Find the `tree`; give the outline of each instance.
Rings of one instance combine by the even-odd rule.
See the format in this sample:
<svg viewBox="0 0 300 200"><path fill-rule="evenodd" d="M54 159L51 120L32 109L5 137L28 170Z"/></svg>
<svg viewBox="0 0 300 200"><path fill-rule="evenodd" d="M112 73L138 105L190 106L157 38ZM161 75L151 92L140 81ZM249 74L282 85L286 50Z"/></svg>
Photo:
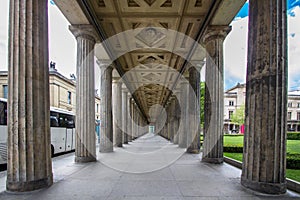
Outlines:
<svg viewBox="0 0 300 200"><path fill-rule="evenodd" d="M205 127L204 126L204 109L205 93L205 82L200 82L200 116L201 128Z"/></svg>
<svg viewBox="0 0 300 200"><path fill-rule="evenodd" d="M245 116L245 106L244 104L242 105L237 109L236 110L232 115L230 121L231 119L231 122L235 124L240 125L244 124Z"/></svg>

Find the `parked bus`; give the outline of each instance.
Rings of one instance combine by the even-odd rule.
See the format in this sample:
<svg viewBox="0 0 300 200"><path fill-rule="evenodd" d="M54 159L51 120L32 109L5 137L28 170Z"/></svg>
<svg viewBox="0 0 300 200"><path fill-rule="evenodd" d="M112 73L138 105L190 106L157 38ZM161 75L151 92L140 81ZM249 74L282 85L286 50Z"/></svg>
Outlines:
<svg viewBox="0 0 300 200"><path fill-rule="evenodd" d="M75 117L73 113L69 111L60 108L50 107L50 113L51 147L51 152L52 156L58 153L61 153L71 151L75 149ZM0 97L0 164L5 164L7 160L7 100Z"/></svg>

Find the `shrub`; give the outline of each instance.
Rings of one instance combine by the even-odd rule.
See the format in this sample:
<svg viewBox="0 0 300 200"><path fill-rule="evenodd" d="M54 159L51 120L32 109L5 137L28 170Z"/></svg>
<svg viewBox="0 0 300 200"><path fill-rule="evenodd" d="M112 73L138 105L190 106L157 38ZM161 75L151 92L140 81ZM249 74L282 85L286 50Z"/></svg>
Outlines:
<svg viewBox="0 0 300 200"><path fill-rule="evenodd" d="M300 154L295 154L287 153L286 160L287 164L287 168L290 169L300 169Z"/></svg>
<svg viewBox="0 0 300 200"><path fill-rule="evenodd" d="M290 140L300 140L300 132L288 132L287 135L287 139Z"/></svg>
<svg viewBox="0 0 300 200"><path fill-rule="evenodd" d="M223 151L225 152L232 153L243 153L243 145L227 145L223 147Z"/></svg>
<svg viewBox="0 0 300 200"><path fill-rule="evenodd" d="M237 136L245 136L242 134L224 134L224 136L236 137Z"/></svg>

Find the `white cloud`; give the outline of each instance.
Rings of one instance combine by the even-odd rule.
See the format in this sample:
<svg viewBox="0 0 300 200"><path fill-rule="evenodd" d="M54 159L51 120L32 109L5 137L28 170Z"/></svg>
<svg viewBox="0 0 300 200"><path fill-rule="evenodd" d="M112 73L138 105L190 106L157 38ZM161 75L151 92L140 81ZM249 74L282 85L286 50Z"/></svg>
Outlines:
<svg viewBox="0 0 300 200"><path fill-rule="evenodd" d="M59 10L56 5L49 4L49 62L53 60L56 64L56 67L60 73L67 77L72 73L76 74L76 42L75 38L69 30L69 23Z"/></svg>
<svg viewBox="0 0 300 200"><path fill-rule="evenodd" d="M3 0L1 1L0 12L0 70L7 70L7 54L8 32L8 4L9 6L8 0Z"/></svg>
<svg viewBox="0 0 300 200"><path fill-rule="evenodd" d="M288 18L288 53L289 55L288 60L289 66L288 64L289 70L289 88L292 89L300 89L300 69L299 71L300 65L300 25L299 27L300 21L300 7L298 6L293 9L294 15L294 17L290 16Z"/></svg>
<svg viewBox="0 0 300 200"><path fill-rule="evenodd" d="M247 55L247 47L248 17L238 20L232 22L232 31L227 37L224 43L224 49L225 83L226 83L225 87L228 88L234 85L238 82L245 82L246 75ZM292 9L294 16L288 16L288 59L289 89L300 89L300 30L300 7L298 6Z"/></svg>
<svg viewBox="0 0 300 200"><path fill-rule="evenodd" d="M248 17L247 17L231 22L232 30L226 38L224 42L224 57L225 79L225 88L230 88L238 82L245 82L246 72L246 63L247 45L247 41Z"/></svg>
<svg viewBox="0 0 300 200"><path fill-rule="evenodd" d="M76 73L76 42L74 37L67 28L69 24L65 18L56 6L49 4L49 63L52 59L52 61L56 62L58 71L68 78L70 73ZM8 22L9 0L1 0L0 15L0 70L7 70L8 66L7 60L8 36Z"/></svg>

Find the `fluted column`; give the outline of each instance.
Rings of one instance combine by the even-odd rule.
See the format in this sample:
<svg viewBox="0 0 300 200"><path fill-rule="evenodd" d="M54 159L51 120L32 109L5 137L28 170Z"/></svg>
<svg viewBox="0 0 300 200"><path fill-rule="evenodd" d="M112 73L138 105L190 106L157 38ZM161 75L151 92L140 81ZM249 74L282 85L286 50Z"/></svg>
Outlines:
<svg viewBox="0 0 300 200"><path fill-rule="evenodd" d="M128 128L127 130L128 123L127 119L128 111L127 100L128 102L128 92L127 88L122 88L122 111L121 109L122 115L122 128L123 142L124 144L128 144ZM124 87L126 87L125 84Z"/></svg>
<svg viewBox="0 0 300 200"><path fill-rule="evenodd" d="M119 79L113 79L112 86L112 101L113 107L112 105L113 115L113 133L114 145L118 147L122 147L122 104L122 83Z"/></svg>
<svg viewBox="0 0 300 200"><path fill-rule="evenodd" d="M53 182L51 156L50 128L49 83L48 60L48 9L47 7L48 1L44 0L38 1L30 1L10 0L9 35L9 66L8 83L9 87L8 104L8 149L7 172L7 178L6 187L8 191L15 191L19 192L30 191L38 189L52 185Z"/></svg>
<svg viewBox="0 0 300 200"><path fill-rule="evenodd" d="M262 1L254 0L249 1L249 25L248 48L248 60L246 84L245 124L244 147L243 165L241 183L248 188L261 192L273 194L281 194L286 192L286 131L287 101L287 77L288 71L287 66L287 9L285 0Z"/></svg>
<svg viewBox="0 0 300 200"><path fill-rule="evenodd" d="M205 111L204 122L205 120L204 131L203 154L202 161L213 163L223 163L223 135L224 101L224 93L223 52L223 43L225 38L230 31L232 27L224 26L210 26L206 31L204 39L204 42L207 53L206 54L206 75L205 82L206 80L205 99Z"/></svg>
<svg viewBox="0 0 300 200"><path fill-rule="evenodd" d="M179 131L180 121L181 109L179 103L180 93L179 91L175 91L175 97L177 97L173 100L175 100L175 106L174 104L175 109L174 116L174 130L173 128L174 134L174 144L178 144L179 143L179 139L180 129Z"/></svg>
<svg viewBox="0 0 300 200"><path fill-rule="evenodd" d="M174 130L175 114L175 101L173 96L172 95L170 102L170 112L169 110L170 114L169 112L170 123L169 121L170 125L169 123L170 140L172 142L174 142L174 134L175 134Z"/></svg>
<svg viewBox="0 0 300 200"><path fill-rule="evenodd" d="M77 42L77 65L76 69L77 73L76 88L76 137L75 158L75 162L85 162L96 161L95 131L95 101L94 60L94 48L96 41L97 35L94 29L91 25L73 25L75 26L70 26L70 30L76 38Z"/></svg>
<svg viewBox="0 0 300 200"><path fill-rule="evenodd" d="M183 124L180 124L179 139L178 143L180 148L186 148L187 146L187 132L189 128L188 111L188 92L189 88L188 85L188 81L184 80L182 82L181 80L180 91L181 89L180 101L181 117L180 122Z"/></svg>
<svg viewBox="0 0 300 200"><path fill-rule="evenodd" d="M200 72L203 64L202 62L200 67L200 65L193 67L191 67L187 70L189 70L189 82L190 86L189 97L189 117L190 125L188 137L188 144L189 146L187 150L188 153L199 153L200 151Z"/></svg>
<svg viewBox="0 0 300 200"><path fill-rule="evenodd" d="M132 107L131 100L131 95L128 91L127 106L128 111L127 118L128 116L127 121L127 130L128 138L128 142L132 142L132 112L131 112L132 110L131 105Z"/></svg>
<svg viewBox="0 0 300 200"><path fill-rule="evenodd" d="M113 152L113 128L112 107L112 70L113 70L112 66L108 66L104 64L100 65L101 76L100 95L100 121L101 119L100 128L100 147L99 151L104 153L109 152Z"/></svg>

